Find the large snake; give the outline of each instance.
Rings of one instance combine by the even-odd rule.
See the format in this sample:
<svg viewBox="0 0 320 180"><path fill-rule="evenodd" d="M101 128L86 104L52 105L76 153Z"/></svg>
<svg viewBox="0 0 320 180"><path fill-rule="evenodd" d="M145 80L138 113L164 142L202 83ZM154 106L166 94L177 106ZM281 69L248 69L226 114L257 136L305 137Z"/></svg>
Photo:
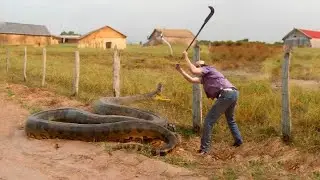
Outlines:
<svg viewBox="0 0 320 180"><path fill-rule="evenodd" d="M42 111L31 115L28 117L25 125L25 131L27 136L39 139L55 138L88 141L113 141L124 142L136 139L160 139L166 143L160 148L152 148L151 151L153 155L164 155L171 151L177 145L178 141L177 136L170 130L170 127L166 119L162 118L154 113L127 106L125 105L141 100L150 99L161 92L162 88L162 84L158 84L157 90L149 93L139 95L120 97L107 97L101 98L93 103L93 109L94 113L75 108L60 108Z"/></svg>

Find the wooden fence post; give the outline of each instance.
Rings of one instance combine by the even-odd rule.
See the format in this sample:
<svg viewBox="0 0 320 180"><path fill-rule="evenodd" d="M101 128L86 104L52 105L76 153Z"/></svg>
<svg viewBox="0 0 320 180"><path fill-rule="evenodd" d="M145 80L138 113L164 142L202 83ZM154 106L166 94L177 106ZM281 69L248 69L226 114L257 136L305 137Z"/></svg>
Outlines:
<svg viewBox="0 0 320 180"><path fill-rule="evenodd" d="M41 86L44 87L45 86L45 82L46 70L46 48L43 48L43 68L42 77L42 81Z"/></svg>
<svg viewBox="0 0 320 180"><path fill-rule="evenodd" d="M192 109L193 127L193 131L197 132L195 133L200 133L202 128L201 129L202 121L202 93L200 84L193 84L193 88L192 105ZM200 48L198 44L194 47L194 50L193 63L200 60Z"/></svg>
<svg viewBox="0 0 320 180"><path fill-rule="evenodd" d="M114 49L113 62L113 92L115 97L119 97L120 95L120 58L119 58L117 46L115 45Z"/></svg>
<svg viewBox="0 0 320 180"><path fill-rule="evenodd" d="M27 65L27 47L25 47L24 50L24 67L23 72L24 80L26 83L27 79L26 71Z"/></svg>
<svg viewBox="0 0 320 180"><path fill-rule="evenodd" d="M284 53L284 61L282 67L282 118L281 122L282 126L282 133L283 139L285 142L289 142L291 139L291 115L290 106L289 85L289 70L291 54L292 47L290 46L285 46Z"/></svg>
<svg viewBox="0 0 320 180"><path fill-rule="evenodd" d="M6 60L6 71L8 74L10 62L9 61L10 56L8 47L6 50L6 57L7 55Z"/></svg>
<svg viewBox="0 0 320 180"><path fill-rule="evenodd" d="M73 89L73 95L76 96L78 95L79 88L79 84L80 68L80 62L79 51L75 51L75 63L74 74Z"/></svg>

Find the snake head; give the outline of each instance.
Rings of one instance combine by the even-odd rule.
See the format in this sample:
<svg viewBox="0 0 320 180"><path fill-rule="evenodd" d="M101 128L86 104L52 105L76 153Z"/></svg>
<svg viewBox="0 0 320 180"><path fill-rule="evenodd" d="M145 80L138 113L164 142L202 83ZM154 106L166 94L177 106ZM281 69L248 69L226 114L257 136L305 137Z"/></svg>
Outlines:
<svg viewBox="0 0 320 180"><path fill-rule="evenodd" d="M162 92L163 88L163 87L162 83L158 83L156 90L156 94L160 94Z"/></svg>

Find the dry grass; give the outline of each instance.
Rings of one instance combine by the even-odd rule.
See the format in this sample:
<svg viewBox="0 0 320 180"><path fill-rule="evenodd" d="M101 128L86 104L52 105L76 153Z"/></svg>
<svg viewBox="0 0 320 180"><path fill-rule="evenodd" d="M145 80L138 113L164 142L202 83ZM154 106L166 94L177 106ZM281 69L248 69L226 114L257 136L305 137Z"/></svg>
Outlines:
<svg viewBox="0 0 320 180"><path fill-rule="evenodd" d="M190 146L197 148L199 144L194 139L198 137L190 131L191 127L191 121L192 86L185 81L174 69L175 63L179 61L184 47L174 46L174 57L168 57L169 51L167 47L149 47L143 48L136 46L130 46L125 50L121 51L121 95L130 95L147 92L154 88L158 82L162 82L164 86L163 95L172 101L151 101L135 104L134 106L155 111L178 125L178 131L184 136L186 144L183 148ZM281 115L281 90L272 88L270 79L266 78L257 79L249 74L245 77L229 74L228 78L240 89L240 97L236 115L237 121L246 143L253 145L267 141L271 138L280 137L281 131L280 127ZM274 74L274 79L278 79L280 70L281 58L278 47L256 44L252 46L221 46L215 47L209 51L206 47L202 48L201 55L202 59L214 63L220 69L244 70L258 72L263 78L265 74ZM320 90L306 90L300 87L291 86L291 95L292 119L294 140L292 146L304 151L319 153L320 145L320 126L319 122L320 112ZM80 49L81 67L79 94L78 99L87 105L100 96L112 96L112 50ZM47 48L47 83L46 88L64 96L69 96L72 91L72 78L75 46L53 46ZM41 81L41 68L42 64L41 57L42 49L28 47L28 82L23 83L23 47L10 47L11 55L11 67L8 75L5 71L5 47L0 47L0 80L12 83L24 84L30 87L40 87ZM266 173L276 173L278 167L277 163L269 165L260 161L244 164L245 168L238 170L238 166L233 166L231 160L223 168L222 172L216 168L213 172L225 177L239 177L247 170L254 171L250 174L258 178ZM233 154L227 147L233 142L224 118L221 117L214 129L213 142L220 144L214 147L214 151L220 152L217 146L228 154ZM320 54L312 50L296 50L293 58L294 64L299 64L304 68L308 67L303 62L308 61L312 65L312 77L316 78L320 68L318 59ZM201 163L207 162L206 160L200 161L186 160L187 155L177 164L186 163L192 167L196 166L201 167ZM213 102L203 96L203 114L207 113ZM291 68L292 76L299 78L301 71L295 72L296 65ZM172 157L168 161L179 161ZM279 165L279 167L285 170L285 166ZM194 149L188 149L191 154ZM258 148L264 149L263 145Z"/></svg>
<svg viewBox="0 0 320 180"><path fill-rule="evenodd" d="M292 79L305 80L309 80L320 81L320 54L318 49L300 48L298 49L294 49L290 63L290 76ZM264 68L266 73L270 73L271 71L271 75L273 79L279 79L281 75L281 66L283 61L282 57L278 55L278 56L274 57L274 59L270 60L264 62Z"/></svg>
<svg viewBox="0 0 320 180"><path fill-rule="evenodd" d="M222 70L232 69L232 70L241 68L253 72L259 72L262 66L261 67L262 62L270 58L274 57L275 54L281 52L282 48L281 46L272 45L256 42L243 42L241 43L226 43L219 45L212 46L209 50L211 53L211 63L216 63Z"/></svg>

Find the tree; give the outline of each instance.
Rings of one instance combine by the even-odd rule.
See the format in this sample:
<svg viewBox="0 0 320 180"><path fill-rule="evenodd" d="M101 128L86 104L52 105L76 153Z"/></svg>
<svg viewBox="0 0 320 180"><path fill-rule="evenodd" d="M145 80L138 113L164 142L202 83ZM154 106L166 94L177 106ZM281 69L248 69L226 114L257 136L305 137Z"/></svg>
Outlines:
<svg viewBox="0 0 320 180"><path fill-rule="evenodd" d="M63 33L62 31L60 35L81 35L77 33L76 33L73 31L68 31L70 32L63 31Z"/></svg>
<svg viewBox="0 0 320 180"><path fill-rule="evenodd" d="M249 42L249 39L247 38L240 40L243 42Z"/></svg>

